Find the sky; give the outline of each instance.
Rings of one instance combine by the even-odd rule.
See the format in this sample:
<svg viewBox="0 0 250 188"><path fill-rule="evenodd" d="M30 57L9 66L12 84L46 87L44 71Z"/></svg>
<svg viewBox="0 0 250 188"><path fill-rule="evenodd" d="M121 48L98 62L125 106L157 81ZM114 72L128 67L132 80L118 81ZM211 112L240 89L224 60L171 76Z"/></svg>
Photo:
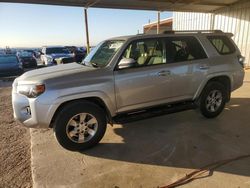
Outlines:
<svg viewBox="0 0 250 188"><path fill-rule="evenodd" d="M46 45L70 45L83 46L86 42L85 35L84 12L84 8L74 7L40 5L22 4L0 3L0 47L10 46L11 47L40 47ZM138 30L142 33L144 24L151 20L151 22L156 21L157 17L157 11L126 10L89 8L88 11L88 15L90 38L90 44L95 45L103 40L112 37L126 35L137 34ZM169 12L161 12L161 18L164 19L173 15Z"/></svg>

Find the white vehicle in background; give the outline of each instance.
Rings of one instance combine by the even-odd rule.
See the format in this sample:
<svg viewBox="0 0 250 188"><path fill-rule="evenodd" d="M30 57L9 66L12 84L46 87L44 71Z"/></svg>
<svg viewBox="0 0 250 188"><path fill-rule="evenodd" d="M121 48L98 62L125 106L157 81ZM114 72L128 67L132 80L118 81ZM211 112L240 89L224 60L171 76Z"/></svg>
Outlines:
<svg viewBox="0 0 250 188"><path fill-rule="evenodd" d="M67 48L63 47L53 46L55 47L43 47L41 51L41 60L42 64L46 65L47 66L55 65L56 63L56 59L61 58L73 57L73 53L72 55Z"/></svg>

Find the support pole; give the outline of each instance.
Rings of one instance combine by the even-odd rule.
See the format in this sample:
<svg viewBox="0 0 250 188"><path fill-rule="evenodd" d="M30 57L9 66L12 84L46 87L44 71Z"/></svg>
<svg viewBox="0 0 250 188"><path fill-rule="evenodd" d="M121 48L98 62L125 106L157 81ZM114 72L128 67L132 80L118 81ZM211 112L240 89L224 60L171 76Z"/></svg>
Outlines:
<svg viewBox="0 0 250 188"><path fill-rule="evenodd" d="M157 34L161 33L160 32L160 11L158 11L157 14Z"/></svg>
<svg viewBox="0 0 250 188"><path fill-rule="evenodd" d="M87 8L84 8L85 23L86 38L86 42L87 54L90 52L89 35L88 24L88 17Z"/></svg>

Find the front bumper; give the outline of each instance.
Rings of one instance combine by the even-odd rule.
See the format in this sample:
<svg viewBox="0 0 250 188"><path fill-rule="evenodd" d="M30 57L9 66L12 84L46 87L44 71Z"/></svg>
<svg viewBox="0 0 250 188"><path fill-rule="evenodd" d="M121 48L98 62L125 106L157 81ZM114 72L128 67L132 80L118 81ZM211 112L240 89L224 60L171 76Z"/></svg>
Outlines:
<svg viewBox="0 0 250 188"><path fill-rule="evenodd" d="M14 115L15 120L16 120L25 126L29 128L49 128L54 113L57 107L58 106L56 106L52 104L41 104L38 99L39 98L32 99L28 98L25 96L14 92L13 88L12 95L12 103Z"/></svg>

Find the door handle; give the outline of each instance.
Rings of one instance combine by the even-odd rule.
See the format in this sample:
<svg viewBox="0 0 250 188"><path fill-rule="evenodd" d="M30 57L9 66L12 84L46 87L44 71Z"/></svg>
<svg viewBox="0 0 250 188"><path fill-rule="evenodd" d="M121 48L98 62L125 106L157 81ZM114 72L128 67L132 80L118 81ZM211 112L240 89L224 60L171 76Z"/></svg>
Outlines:
<svg viewBox="0 0 250 188"><path fill-rule="evenodd" d="M205 70L209 69L209 66L208 65L202 65L199 67L201 70Z"/></svg>
<svg viewBox="0 0 250 188"><path fill-rule="evenodd" d="M167 76L171 74L171 71L167 70L164 70L159 72L158 71L157 76Z"/></svg>

